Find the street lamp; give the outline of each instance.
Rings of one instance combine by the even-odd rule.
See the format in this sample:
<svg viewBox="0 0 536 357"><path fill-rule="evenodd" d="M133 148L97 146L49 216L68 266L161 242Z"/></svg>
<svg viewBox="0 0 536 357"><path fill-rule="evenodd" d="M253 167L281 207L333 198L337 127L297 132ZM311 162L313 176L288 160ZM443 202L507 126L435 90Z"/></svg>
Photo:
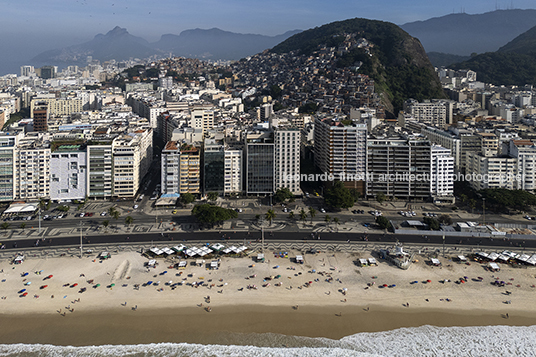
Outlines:
<svg viewBox="0 0 536 357"><path fill-rule="evenodd" d="M445 258L445 235L442 236L443 244L443 258Z"/></svg>
<svg viewBox="0 0 536 357"><path fill-rule="evenodd" d="M485 198L483 198L483 225L485 225Z"/></svg>
<svg viewBox="0 0 536 357"><path fill-rule="evenodd" d="M82 239L82 229L83 221L80 221L80 258L82 258L82 249L83 251L82 244L83 244Z"/></svg>

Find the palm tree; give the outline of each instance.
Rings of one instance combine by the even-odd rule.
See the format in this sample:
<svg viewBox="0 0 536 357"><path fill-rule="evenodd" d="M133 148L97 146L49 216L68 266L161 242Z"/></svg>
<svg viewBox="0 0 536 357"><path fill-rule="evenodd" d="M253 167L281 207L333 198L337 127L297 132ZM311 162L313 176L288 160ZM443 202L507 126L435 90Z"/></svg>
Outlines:
<svg viewBox="0 0 536 357"><path fill-rule="evenodd" d="M307 214L303 208L302 208L300 212L300 218L305 224L305 222L307 218Z"/></svg>
<svg viewBox="0 0 536 357"><path fill-rule="evenodd" d="M109 220L106 220L102 222L103 227L104 225L105 230L107 230L107 228L109 225Z"/></svg>
<svg viewBox="0 0 536 357"><path fill-rule="evenodd" d="M0 227L5 230L7 230L9 228L10 224L6 222L5 222L1 224Z"/></svg>
<svg viewBox="0 0 536 357"><path fill-rule="evenodd" d="M293 211L292 210L289 214L288 218L291 220L293 220L295 217L295 215Z"/></svg>
<svg viewBox="0 0 536 357"><path fill-rule="evenodd" d="M324 219L324 220L329 227L330 220L331 222L331 217L328 215L326 215Z"/></svg>
<svg viewBox="0 0 536 357"><path fill-rule="evenodd" d="M125 224L128 226L133 223L134 219L130 216L126 216L125 219Z"/></svg>
<svg viewBox="0 0 536 357"><path fill-rule="evenodd" d="M272 220L276 218L276 214L274 210L272 209L271 209L267 211L265 215L267 220L270 222L270 227L272 224Z"/></svg>
<svg viewBox="0 0 536 357"><path fill-rule="evenodd" d="M337 231L338 231L339 219L338 217L334 217L333 219L333 223L334 221L337 227Z"/></svg>
<svg viewBox="0 0 536 357"><path fill-rule="evenodd" d="M315 216L317 211L312 207L309 207L309 214L311 218L311 224L313 223L313 219Z"/></svg>
<svg viewBox="0 0 536 357"><path fill-rule="evenodd" d="M112 208L111 206L108 210L108 214L111 216L113 216L114 212L117 212L116 208L112 206Z"/></svg>
<svg viewBox="0 0 536 357"><path fill-rule="evenodd" d="M23 221L20 225L20 227L23 231L25 229L26 225L25 221L24 223Z"/></svg>
<svg viewBox="0 0 536 357"><path fill-rule="evenodd" d="M475 199L473 198L469 200L469 205L472 211L473 214L474 212L474 208L476 207L476 203L477 203Z"/></svg>

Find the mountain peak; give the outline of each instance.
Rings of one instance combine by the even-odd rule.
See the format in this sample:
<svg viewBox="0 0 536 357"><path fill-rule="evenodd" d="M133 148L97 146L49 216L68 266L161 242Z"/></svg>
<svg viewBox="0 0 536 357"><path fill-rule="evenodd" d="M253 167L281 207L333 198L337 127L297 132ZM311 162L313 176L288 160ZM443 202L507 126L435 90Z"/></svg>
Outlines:
<svg viewBox="0 0 536 357"><path fill-rule="evenodd" d="M106 34L106 36L113 37L125 35L127 35L129 34L126 28L122 28L118 26L116 26Z"/></svg>

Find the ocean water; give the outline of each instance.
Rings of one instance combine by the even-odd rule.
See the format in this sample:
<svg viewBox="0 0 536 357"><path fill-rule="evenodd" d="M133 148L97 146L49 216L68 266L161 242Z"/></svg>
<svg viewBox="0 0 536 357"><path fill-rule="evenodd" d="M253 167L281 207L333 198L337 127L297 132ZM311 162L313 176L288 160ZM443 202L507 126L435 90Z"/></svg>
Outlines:
<svg viewBox="0 0 536 357"><path fill-rule="evenodd" d="M522 327L510 326L458 327L443 327L423 326L415 328L405 328L389 331L373 333L360 333L337 340L268 334L234 334L229 340L240 340L241 344L224 344L212 345L177 343L167 343L135 345L109 345L76 347L39 344L24 344L0 345L0 356L33 357L86 357L122 356L139 357L165 357L169 356L186 357L238 356L243 357L264 356L268 357L283 356L307 357L311 356L357 356L361 357L376 356L428 356L466 356L470 357L483 356L536 356L536 326Z"/></svg>

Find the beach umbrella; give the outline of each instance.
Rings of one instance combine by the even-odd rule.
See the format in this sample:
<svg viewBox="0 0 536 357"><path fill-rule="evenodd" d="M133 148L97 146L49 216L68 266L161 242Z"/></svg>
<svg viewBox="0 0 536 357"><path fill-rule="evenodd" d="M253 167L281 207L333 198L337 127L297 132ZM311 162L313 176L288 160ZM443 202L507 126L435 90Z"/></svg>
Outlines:
<svg viewBox="0 0 536 357"><path fill-rule="evenodd" d="M79 284L75 283L71 286L74 287L79 286L77 285Z"/></svg>
<svg viewBox="0 0 536 357"><path fill-rule="evenodd" d="M113 283L109 285L111 286L109 287L114 287L116 285Z"/></svg>
<svg viewBox="0 0 536 357"><path fill-rule="evenodd" d="M386 284L381 285L384 287L388 287L388 285Z"/></svg>
<svg viewBox="0 0 536 357"><path fill-rule="evenodd" d="M21 294L25 292L26 290L27 289L22 289L17 293Z"/></svg>
<svg viewBox="0 0 536 357"><path fill-rule="evenodd" d="M428 283L429 283L433 282L430 280L425 281Z"/></svg>
<svg viewBox="0 0 536 357"><path fill-rule="evenodd" d="M48 286L48 285L44 285L39 288L42 289L49 287Z"/></svg>
<svg viewBox="0 0 536 357"><path fill-rule="evenodd" d="M27 285L25 286L31 285L31 282L27 282L23 285Z"/></svg>
<svg viewBox="0 0 536 357"><path fill-rule="evenodd" d="M21 295L24 297L25 297L29 294L26 292Z"/></svg>
<svg viewBox="0 0 536 357"><path fill-rule="evenodd" d="M28 276L28 272L26 272L21 275L23 277Z"/></svg>
<svg viewBox="0 0 536 357"><path fill-rule="evenodd" d="M48 277L47 275L47 279L49 279L53 277L53 275L49 275Z"/></svg>
<svg viewBox="0 0 536 357"><path fill-rule="evenodd" d="M94 287L96 288L101 286L101 284L96 284Z"/></svg>

